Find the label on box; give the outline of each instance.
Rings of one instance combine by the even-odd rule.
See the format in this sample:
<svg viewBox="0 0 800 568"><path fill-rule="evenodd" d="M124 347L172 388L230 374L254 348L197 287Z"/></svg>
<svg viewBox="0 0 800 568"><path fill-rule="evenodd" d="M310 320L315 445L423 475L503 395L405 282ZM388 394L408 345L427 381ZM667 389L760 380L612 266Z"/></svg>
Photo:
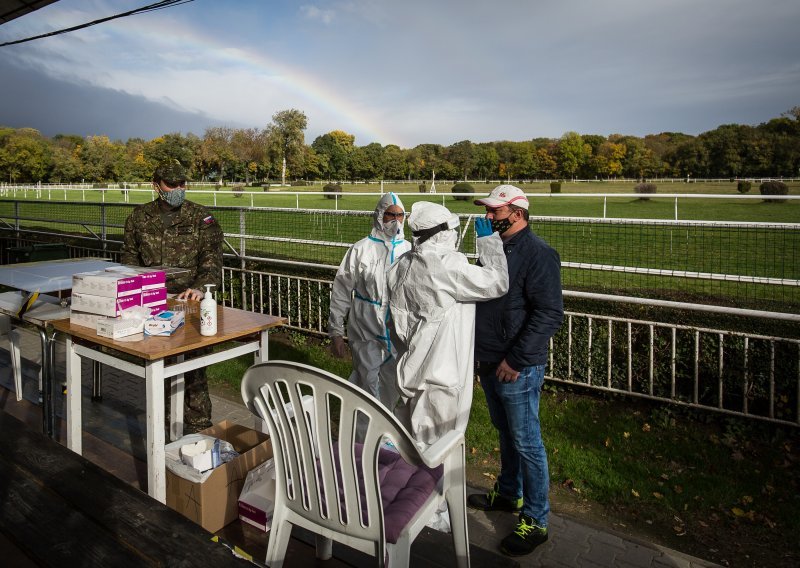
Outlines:
<svg viewBox="0 0 800 568"><path fill-rule="evenodd" d="M72 293L90 294L91 295L115 298L141 294L141 276L135 274L127 275L117 274L104 271L94 271L74 274L72 278Z"/></svg>
<svg viewBox="0 0 800 568"><path fill-rule="evenodd" d="M111 318L106 317L98 321L96 325L97 335L114 339L121 338L143 332L143 328L144 320L138 319L133 319Z"/></svg>
<svg viewBox="0 0 800 568"><path fill-rule="evenodd" d="M128 308L139 306L141 302L141 294L137 294L118 298L107 297L73 292L71 298L71 304L72 308L78 311L113 317L115 317Z"/></svg>
<svg viewBox="0 0 800 568"><path fill-rule="evenodd" d="M144 323L144 331L145 335L157 335L166 336L170 335L184 324L185 318L184 312L165 311L148 319Z"/></svg>

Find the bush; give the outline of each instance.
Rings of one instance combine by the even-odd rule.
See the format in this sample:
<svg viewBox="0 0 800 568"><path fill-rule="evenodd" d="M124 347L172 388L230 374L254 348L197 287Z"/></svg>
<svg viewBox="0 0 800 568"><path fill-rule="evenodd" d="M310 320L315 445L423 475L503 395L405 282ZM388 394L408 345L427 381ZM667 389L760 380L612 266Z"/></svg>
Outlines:
<svg viewBox="0 0 800 568"><path fill-rule="evenodd" d="M428 186L424 183L420 183L418 187L420 193L427 193L428 191Z"/></svg>
<svg viewBox="0 0 800 568"><path fill-rule="evenodd" d="M465 182L460 182L453 185L451 189L451 193L467 193L474 194L474 190L473 186L469 183ZM457 200L462 200L466 201L470 199L468 196L455 196L454 199Z"/></svg>
<svg viewBox="0 0 800 568"><path fill-rule="evenodd" d="M243 195L244 188L244 184L236 184L232 186L231 190L234 196L234 197L241 198Z"/></svg>
<svg viewBox="0 0 800 568"><path fill-rule="evenodd" d="M323 187L323 192L326 193L325 197L329 199L336 199L337 197L335 194L342 194L342 186L339 184L335 184L331 183L327 184ZM340 199L343 197L340 195L338 197Z"/></svg>
<svg viewBox="0 0 800 568"><path fill-rule="evenodd" d="M778 181L769 181L761 183L759 188L761 195L788 195L788 187L785 183ZM772 199L764 201L769 202L773 202L778 203L785 202L785 200Z"/></svg>
<svg viewBox="0 0 800 568"><path fill-rule="evenodd" d="M654 194L657 190L657 186L652 183L640 183L635 186L634 191L637 193L650 194ZM650 199L647 197L640 197L639 200L646 201Z"/></svg>
<svg viewBox="0 0 800 568"><path fill-rule="evenodd" d="M751 187L751 182L747 181L740 180L737 184L737 191L742 194L748 193L750 191Z"/></svg>
<svg viewBox="0 0 800 568"><path fill-rule="evenodd" d="M559 181L555 182L550 182L550 189L551 193L561 193L562 181Z"/></svg>
<svg viewBox="0 0 800 568"><path fill-rule="evenodd" d="M308 182L304 180L296 180L290 182L290 186L293 187L304 187L308 185Z"/></svg>

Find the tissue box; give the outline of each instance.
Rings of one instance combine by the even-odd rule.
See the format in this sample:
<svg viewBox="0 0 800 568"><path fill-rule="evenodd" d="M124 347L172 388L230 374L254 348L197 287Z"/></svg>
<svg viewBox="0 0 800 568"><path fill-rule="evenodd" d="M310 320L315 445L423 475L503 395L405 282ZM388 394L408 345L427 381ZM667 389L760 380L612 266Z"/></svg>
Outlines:
<svg viewBox="0 0 800 568"><path fill-rule="evenodd" d="M238 502L239 519L264 531L270 531L274 509L274 497L276 489L274 463L272 459L268 459L267 461L250 471L247 476Z"/></svg>
<svg viewBox="0 0 800 568"><path fill-rule="evenodd" d="M114 339L116 339L143 332L143 327L144 321L140 319L133 319L111 318L106 317L97 321L96 326L97 335Z"/></svg>
<svg viewBox="0 0 800 568"><path fill-rule="evenodd" d="M114 273L136 275L140 276L141 288L142 291L151 289L164 288L166 284L166 272L163 270L155 270L144 267L123 266L108 267L105 272Z"/></svg>
<svg viewBox="0 0 800 568"><path fill-rule="evenodd" d="M159 335L166 336L170 335L177 329L183 325L185 320L185 312L164 311L144 321L144 331L145 335Z"/></svg>
<svg viewBox="0 0 800 568"><path fill-rule="evenodd" d="M272 448L268 435L228 421L223 421L199 433L229 441L240 455L236 458L215 468L203 483L197 483L182 478L166 469L166 504L212 533L237 519L238 513L238 501L248 472L272 456Z"/></svg>
<svg viewBox="0 0 800 568"><path fill-rule="evenodd" d="M141 294L142 288L140 275L127 275L112 273L104 271L95 271L74 274L72 278L72 293L76 293L113 298L122 297Z"/></svg>
<svg viewBox="0 0 800 568"><path fill-rule="evenodd" d="M121 312L131 307L139 306L141 301L141 293L129 296L121 297L109 297L78 293L73 290L71 298L71 307L77 311L92 313L105 316L116 317Z"/></svg>

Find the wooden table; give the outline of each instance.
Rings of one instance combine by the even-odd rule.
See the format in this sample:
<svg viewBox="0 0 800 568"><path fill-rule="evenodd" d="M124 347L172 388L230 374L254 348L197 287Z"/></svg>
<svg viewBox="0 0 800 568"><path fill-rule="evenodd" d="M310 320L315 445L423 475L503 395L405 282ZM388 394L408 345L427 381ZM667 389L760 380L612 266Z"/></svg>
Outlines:
<svg viewBox="0 0 800 568"><path fill-rule="evenodd" d="M235 558L227 548L210 540L211 535L198 525L49 438L28 428L15 417L0 411L0 487L2 491L2 506L0 510L0 535L6 538L2 564L7 566L30 565L54 567L176 566L253 567L248 561Z"/></svg>
<svg viewBox="0 0 800 568"><path fill-rule="evenodd" d="M286 319L222 306L218 306L218 334L213 336L201 336L199 330L199 302L188 301L186 307L186 324L169 336L135 336L115 340L98 336L94 329L70 324L69 318L52 322L53 328L66 335L67 367L67 398L66 402L67 446L78 454L82 453L81 385L81 357L109 365L145 379L146 383L146 401L148 493L163 504L166 498L164 411L164 381L171 378L171 438L182 436L184 373L249 353L255 353L255 363L268 360L267 330L282 325ZM199 349L218 346L212 353L184 360L183 356ZM177 357L178 363L164 364L167 357Z"/></svg>

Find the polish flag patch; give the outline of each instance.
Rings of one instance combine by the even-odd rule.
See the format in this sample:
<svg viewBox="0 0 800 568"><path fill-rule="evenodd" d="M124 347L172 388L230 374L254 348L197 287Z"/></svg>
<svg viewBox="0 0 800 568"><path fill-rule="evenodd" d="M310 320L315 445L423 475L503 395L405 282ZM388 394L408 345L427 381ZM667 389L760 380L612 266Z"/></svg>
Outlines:
<svg viewBox="0 0 800 568"><path fill-rule="evenodd" d="M216 221L212 215L209 215L202 220L204 224L210 224Z"/></svg>

